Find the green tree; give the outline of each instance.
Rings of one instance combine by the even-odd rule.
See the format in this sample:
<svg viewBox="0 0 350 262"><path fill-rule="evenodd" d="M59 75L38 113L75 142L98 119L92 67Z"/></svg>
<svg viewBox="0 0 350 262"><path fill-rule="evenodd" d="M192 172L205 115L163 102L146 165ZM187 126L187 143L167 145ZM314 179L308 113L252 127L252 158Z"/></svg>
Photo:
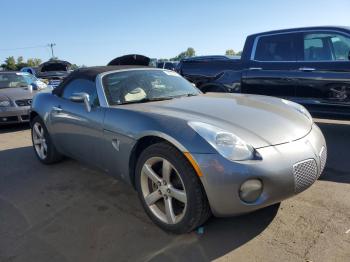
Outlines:
<svg viewBox="0 0 350 262"><path fill-rule="evenodd" d="M42 60L37 58L29 58L27 61L27 65L30 67L35 67L39 66L42 62Z"/></svg>
<svg viewBox="0 0 350 262"><path fill-rule="evenodd" d="M243 52L244 51L240 51L236 53L237 56L241 56Z"/></svg>
<svg viewBox="0 0 350 262"><path fill-rule="evenodd" d="M19 56L17 59L17 65L16 63L17 70L19 70L23 68L24 67L28 66L26 62L24 62L24 60L23 56Z"/></svg>
<svg viewBox="0 0 350 262"><path fill-rule="evenodd" d="M17 64L21 64L24 63L24 59L23 56L19 56L17 59Z"/></svg>
<svg viewBox="0 0 350 262"><path fill-rule="evenodd" d="M13 56L11 56L5 59L5 63L0 66L7 70L19 70L27 66L31 67L35 67L41 64L42 63L41 59L35 58L29 58L25 63L23 56L19 56L16 60Z"/></svg>
<svg viewBox="0 0 350 262"><path fill-rule="evenodd" d="M195 52L194 48L190 47L186 50L185 56L186 54L186 57L194 57L196 55Z"/></svg>
<svg viewBox="0 0 350 262"><path fill-rule="evenodd" d="M226 49L225 55L234 56L236 54L233 49L228 49L227 51Z"/></svg>
<svg viewBox="0 0 350 262"><path fill-rule="evenodd" d="M17 67L15 58L12 56L9 57L5 59L5 63L3 64L2 65L3 68L5 68L5 70L17 70Z"/></svg>
<svg viewBox="0 0 350 262"><path fill-rule="evenodd" d="M172 61L178 61L182 59L190 57L194 57L196 54L194 48L190 47L185 50L187 51L182 52L177 56L173 58L169 59Z"/></svg>
<svg viewBox="0 0 350 262"><path fill-rule="evenodd" d="M79 68L80 67L76 64L72 64L70 68L71 70L75 70Z"/></svg>

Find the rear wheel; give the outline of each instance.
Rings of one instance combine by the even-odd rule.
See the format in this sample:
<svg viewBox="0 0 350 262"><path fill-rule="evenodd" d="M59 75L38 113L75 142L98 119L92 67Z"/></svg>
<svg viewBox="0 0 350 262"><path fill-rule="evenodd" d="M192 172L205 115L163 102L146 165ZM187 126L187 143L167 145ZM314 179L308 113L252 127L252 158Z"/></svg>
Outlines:
<svg viewBox="0 0 350 262"><path fill-rule="evenodd" d="M45 164L52 164L61 160L63 156L59 153L58 153L51 139L47 129L44 123L40 117L36 116L31 122L31 130L33 146L36 155L41 162Z"/></svg>
<svg viewBox="0 0 350 262"><path fill-rule="evenodd" d="M210 212L208 202L200 181L192 167L185 157L177 149L166 143L157 143L149 147L142 152L137 164L136 171L136 185L141 202L150 218L159 226L163 229L170 232L179 234L189 232L202 224L208 219Z"/></svg>

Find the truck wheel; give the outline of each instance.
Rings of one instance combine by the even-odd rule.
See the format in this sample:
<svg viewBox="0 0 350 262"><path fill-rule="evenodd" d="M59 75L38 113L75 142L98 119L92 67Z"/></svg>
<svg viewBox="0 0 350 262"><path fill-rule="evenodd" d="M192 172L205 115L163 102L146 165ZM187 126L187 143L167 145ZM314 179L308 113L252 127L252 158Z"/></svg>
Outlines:
<svg viewBox="0 0 350 262"><path fill-rule="evenodd" d="M166 231L177 234L187 233L204 223L210 217L210 208L204 190L198 177L191 165L181 152L169 144L163 142L152 145L144 150L141 154L137 162L135 178L136 186L140 200L146 212L153 222Z"/></svg>

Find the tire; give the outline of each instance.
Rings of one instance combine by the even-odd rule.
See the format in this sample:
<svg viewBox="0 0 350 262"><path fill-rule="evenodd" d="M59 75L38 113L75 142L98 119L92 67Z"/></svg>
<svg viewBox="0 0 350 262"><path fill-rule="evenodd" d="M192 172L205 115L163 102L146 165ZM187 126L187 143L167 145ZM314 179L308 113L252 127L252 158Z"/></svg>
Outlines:
<svg viewBox="0 0 350 262"><path fill-rule="evenodd" d="M137 162L136 168L135 181L137 191L142 204L147 214L154 223L164 230L176 234L188 233L205 222L210 217L211 213L207 198L201 183L196 173L191 165L182 153L168 143L162 142L151 145L142 152ZM167 207L169 204L172 208L174 217L169 214ZM151 175L149 168L157 175L156 179ZM167 172L163 170L172 170ZM180 190L181 194L177 194ZM185 198L182 197L185 193ZM163 175L168 173L170 175Z"/></svg>
<svg viewBox="0 0 350 262"><path fill-rule="evenodd" d="M34 151L38 159L43 163L48 165L51 164L58 162L63 158L61 154L57 151L51 139L48 131L44 123L40 117L36 116L31 122L31 134L33 146ZM44 148L42 152L41 148ZM39 134L40 131L40 136Z"/></svg>

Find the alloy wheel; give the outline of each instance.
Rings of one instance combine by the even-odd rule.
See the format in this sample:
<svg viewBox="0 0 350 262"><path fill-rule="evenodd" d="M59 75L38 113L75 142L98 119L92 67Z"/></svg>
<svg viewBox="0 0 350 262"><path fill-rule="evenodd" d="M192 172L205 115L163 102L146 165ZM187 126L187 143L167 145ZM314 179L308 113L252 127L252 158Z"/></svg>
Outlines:
<svg viewBox="0 0 350 262"><path fill-rule="evenodd" d="M187 196L183 182L176 168L166 159L159 157L151 157L144 164L141 171L141 188L143 197L147 206L156 217L163 222L169 224L175 224L181 221L185 214L187 205Z"/></svg>
<svg viewBox="0 0 350 262"><path fill-rule="evenodd" d="M32 128L32 132L33 144L37 154L41 159L45 159L47 156L47 145L45 135L45 131L41 124L39 122L35 122Z"/></svg>

